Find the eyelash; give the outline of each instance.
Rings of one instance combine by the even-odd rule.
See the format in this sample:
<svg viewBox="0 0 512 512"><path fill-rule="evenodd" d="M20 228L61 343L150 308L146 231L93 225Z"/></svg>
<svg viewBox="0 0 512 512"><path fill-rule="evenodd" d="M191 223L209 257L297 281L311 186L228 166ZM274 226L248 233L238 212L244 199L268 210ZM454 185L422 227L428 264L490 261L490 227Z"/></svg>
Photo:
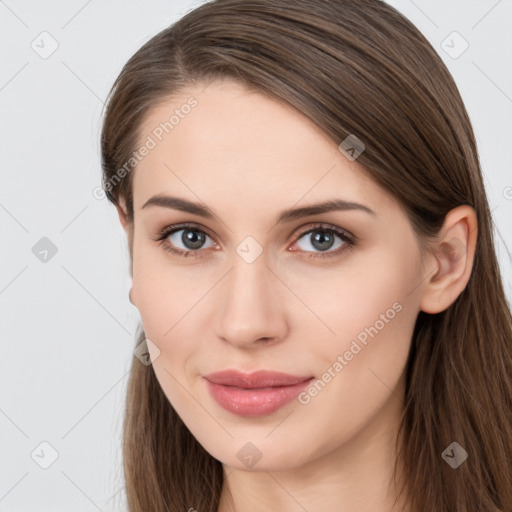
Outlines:
<svg viewBox="0 0 512 512"><path fill-rule="evenodd" d="M339 236L345 244L341 247L331 252L313 252L306 258L313 259L321 259L335 257L354 248L356 244L356 237L350 234L346 231L331 225L319 223L312 226L312 227L298 235L297 240L312 232L319 231ZM210 236L208 233L195 224L185 224L179 225L167 226L157 233L156 237L151 237L151 239L162 244L167 252L175 254L181 257L198 257L201 250L191 251L186 251L178 249L166 243L166 239L171 235L178 231L185 230L195 231Z"/></svg>

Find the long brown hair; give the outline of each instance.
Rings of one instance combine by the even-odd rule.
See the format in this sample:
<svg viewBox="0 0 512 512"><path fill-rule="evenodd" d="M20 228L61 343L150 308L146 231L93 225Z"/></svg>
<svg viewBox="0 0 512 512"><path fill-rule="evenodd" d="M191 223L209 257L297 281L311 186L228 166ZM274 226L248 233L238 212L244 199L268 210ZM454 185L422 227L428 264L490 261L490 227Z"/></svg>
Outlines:
<svg viewBox="0 0 512 512"><path fill-rule="evenodd" d="M110 91L102 133L103 184L109 200L118 205L122 197L133 221L132 173L125 165L145 136L140 128L151 107L191 85L231 77L253 90L285 102L315 122L337 145L352 133L364 142L365 148L357 162L405 208L418 238L424 241L437 234L449 209L462 205L474 207L478 223L478 238L472 272L467 286L451 306L439 314L418 313L406 373L405 409L397 443L399 451L394 470L400 466L406 478L402 485L413 511L460 512L477 511L512 512L512 320L503 287L494 245L492 224L471 123L456 85L439 56L415 26L389 5L377 0L214 0L198 7L148 41L126 64ZM222 464L203 449L180 419L158 384L153 369L134 358L129 381L124 424L123 456L129 512L217 511L223 480ZM455 470L441 458L442 452L455 440L469 453L468 459ZM141 330L137 344L145 339Z"/></svg>

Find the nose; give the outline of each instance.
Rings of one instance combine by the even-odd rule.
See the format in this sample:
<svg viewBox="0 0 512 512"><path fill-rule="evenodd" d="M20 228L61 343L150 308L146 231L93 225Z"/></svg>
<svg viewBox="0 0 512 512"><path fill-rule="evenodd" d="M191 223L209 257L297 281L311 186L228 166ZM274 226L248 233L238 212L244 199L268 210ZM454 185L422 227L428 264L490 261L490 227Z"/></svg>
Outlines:
<svg viewBox="0 0 512 512"><path fill-rule="evenodd" d="M286 338L288 323L286 307L285 287L275 274L267 265L267 260L261 255L254 262L248 263L236 255L232 269L224 279L219 294L216 314L217 322L216 334L218 338L232 345L242 347L256 347L262 344L268 345L277 343Z"/></svg>

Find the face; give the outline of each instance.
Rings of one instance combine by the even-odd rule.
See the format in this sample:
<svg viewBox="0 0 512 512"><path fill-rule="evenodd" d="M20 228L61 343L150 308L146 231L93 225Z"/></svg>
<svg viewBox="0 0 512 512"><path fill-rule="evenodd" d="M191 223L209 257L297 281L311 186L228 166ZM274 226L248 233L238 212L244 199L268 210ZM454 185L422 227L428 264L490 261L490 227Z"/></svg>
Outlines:
<svg viewBox="0 0 512 512"><path fill-rule="evenodd" d="M318 127L289 106L248 90L235 82L225 81L186 90L153 109L141 129L141 144L152 139L155 144L134 170L133 279L132 299L140 313L157 379L177 413L204 448L223 463L234 468L273 470L299 467L324 456L344 450L356 436L369 435L391 423L402 405L403 377L415 320L420 309L421 282L424 275L418 244L406 214L394 198L374 183L356 161L350 161ZM307 208L328 202L338 202L336 209ZM172 129L161 127L177 110Z"/></svg>

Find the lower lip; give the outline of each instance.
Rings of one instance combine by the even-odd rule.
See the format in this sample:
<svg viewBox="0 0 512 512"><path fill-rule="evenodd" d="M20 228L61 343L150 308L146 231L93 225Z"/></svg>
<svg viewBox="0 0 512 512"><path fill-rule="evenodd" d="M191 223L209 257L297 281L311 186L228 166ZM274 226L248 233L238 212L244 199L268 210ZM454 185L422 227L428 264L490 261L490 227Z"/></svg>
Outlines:
<svg viewBox="0 0 512 512"><path fill-rule="evenodd" d="M218 404L226 410L239 416L246 417L255 417L267 415L273 413L293 400L302 390L308 386L313 378L294 385L287 386L245 389L213 383L205 379L211 394Z"/></svg>

